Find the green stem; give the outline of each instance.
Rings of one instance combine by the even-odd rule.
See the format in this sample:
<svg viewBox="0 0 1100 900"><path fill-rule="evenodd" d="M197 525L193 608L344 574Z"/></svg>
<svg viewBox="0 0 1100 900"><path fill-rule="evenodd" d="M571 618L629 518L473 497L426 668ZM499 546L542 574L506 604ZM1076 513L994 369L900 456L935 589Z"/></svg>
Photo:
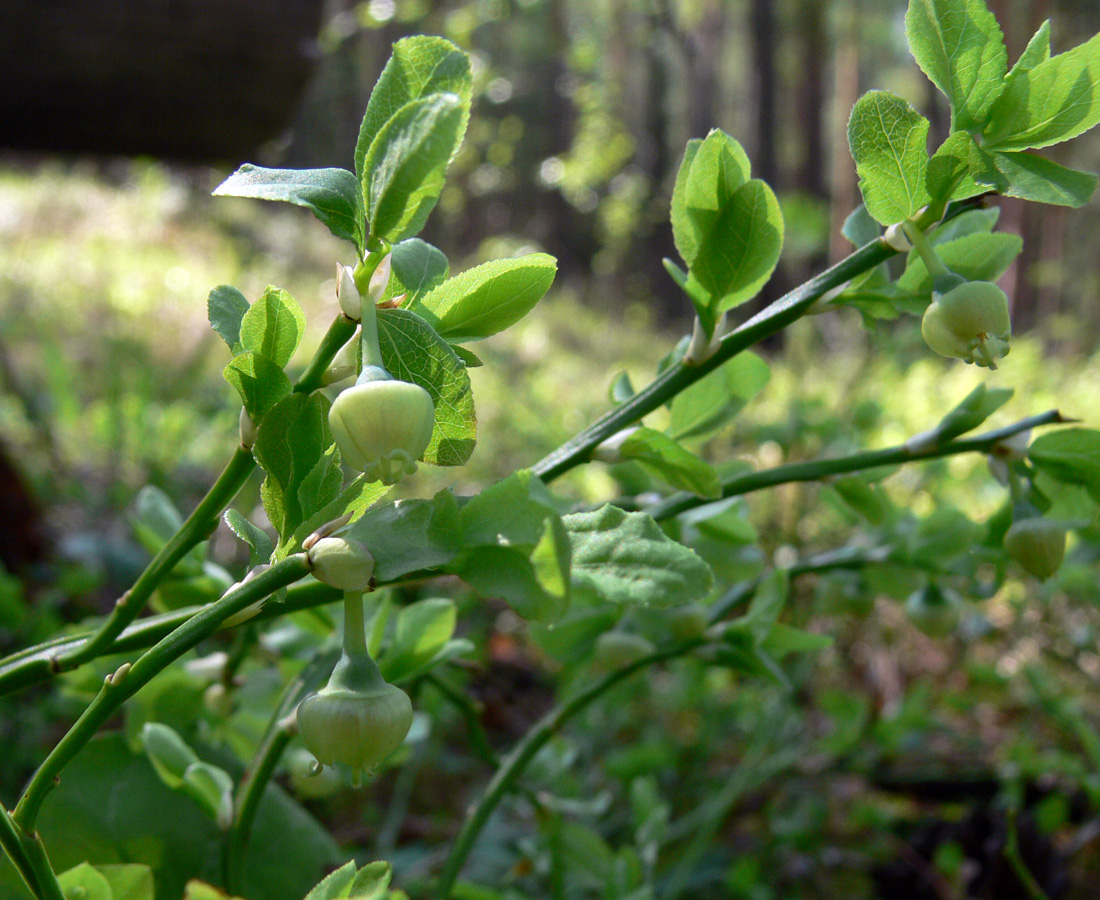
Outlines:
<svg viewBox="0 0 1100 900"><path fill-rule="evenodd" d="M162 580L193 547L210 536L222 511L234 497L249 477L255 465L251 451L239 445L232 458L212 487L180 528L156 555L129 590L118 600L106 620L102 623L93 637L78 650L54 658L52 665L57 672L68 671L101 654L136 617Z"/></svg>
<svg viewBox="0 0 1100 900"><path fill-rule="evenodd" d="M364 595L358 591L344 592L343 603L344 612L343 631L343 645L345 656L368 656L365 631Z"/></svg>
<svg viewBox="0 0 1100 900"><path fill-rule="evenodd" d="M288 720L303 696L319 687L328 675L336 661L336 654L330 651L316 655L302 671L283 691L264 736L238 785L234 802L234 818L226 837L224 863L225 888L232 894L239 889L238 879L242 870L257 810L266 788L282 755L293 736L295 728Z"/></svg>
<svg viewBox="0 0 1100 900"><path fill-rule="evenodd" d="M954 274L945 265L936 252L930 241L922 229L912 222L907 222L902 226L906 236L911 242L923 261L929 274L933 279L952 276Z"/></svg>
<svg viewBox="0 0 1100 900"><path fill-rule="evenodd" d="M32 833L43 800L56 783L60 773L124 702L166 667L215 632L224 620L308 574L311 568L306 553L291 556L275 564L250 581L234 588L217 601L203 609L141 656L132 666L126 664L106 678L100 692L33 775L13 814L13 820L27 835Z"/></svg>
<svg viewBox="0 0 1100 900"><path fill-rule="evenodd" d="M8 812L4 807L0 805L0 847L5 851L28 888L36 898L43 898L43 893L39 885L39 880L33 863L24 845L26 837L12 821Z"/></svg>
<svg viewBox="0 0 1100 900"><path fill-rule="evenodd" d="M361 296L362 307L361 330L361 354L363 371L369 366L384 369L379 342L377 322L377 309L374 301L367 292Z"/></svg>
<svg viewBox="0 0 1100 900"><path fill-rule="evenodd" d="M479 712L473 700L464 692L433 672L424 676L423 681L432 686L449 702L458 710L466 725L472 747L477 755L484 761L494 766L499 765L499 758L492 748L480 721Z"/></svg>
<svg viewBox="0 0 1100 900"><path fill-rule="evenodd" d="M1026 891L1031 900L1050 900L1049 896L1043 889L1027 866L1019 850L1017 823L1018 811L1014 808L1007 812L1006 837L1003 853L1017 878Z"/></svg>
<svg viewBox="0 0 1100 900"><path fill-rule="evenodd" d="M537 754L568 721L617 684L631 675L651 665L684 655L707 642L703 639L692 639L658 651L608 674L547 714L522 738L508 755L468 814L444 865L435 893L442 900L448 900L463 866L484 826L501 799L507 794L526 767Z"/></svg>
<svg viewBox="0 0 1100 900"><path fill-rule="evenodd" d="M880 467L973 452L988 453L999 442L1018 433L1037 427L1066 421L1056 409L1018 421L1011 425L969 438L951 440L942 444L915 448L907 444L875 451L867 451L844 457L810 460L732 476L722 483L722 498L729 498L786 483L816 481L832 476ZM714 501L681 491L649 507L645 511L658 521Z"/></svg>
<svg viewBox="0 0 1100 900"><path fill-rule="evenodd" d="M313 358L294 386L294 392L308 394L321 387L325 376L334 356L353 336L357 323L342 313L335 318L318 346Z"/></svg>
<svg viewBox="0 0 1100 900"><path fill-rule="evenodd" d="M690 365L682 361L667 368L648 385L628 400L613 409L534 465L531 470L546 482L551 481L589 459L593 450L602 442L660 407L686 388L746 349L781 330L801 317L825 294L885 261L897 252L880 238L865 245L824 272L773 302L759 313L723 337L715 353L701 363ZM974 200L951 204L942 218L945 223L973 206ZM933 222L931 209L917 224L926 227Z"/></svg>

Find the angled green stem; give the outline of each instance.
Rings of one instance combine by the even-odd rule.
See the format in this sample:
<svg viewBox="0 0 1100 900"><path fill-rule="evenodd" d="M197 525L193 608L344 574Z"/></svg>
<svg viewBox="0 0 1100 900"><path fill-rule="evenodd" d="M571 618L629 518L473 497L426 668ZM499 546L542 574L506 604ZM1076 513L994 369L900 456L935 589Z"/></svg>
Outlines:
<svg viewBox="0 0 1100 900"><path fill-rule="evenodd" d="M324 378L335 355L353 336L358 323L340 313L333 321L317 348L313 358L296 382L293 389L297 393L310 393L322 386Z"/></svg>
<svg viewBox="0 0 1100 900"><path fill-rule="evenodd" d="M284 690L270 720L266 731L238 786L234 800L234 818L225 840L224 873L226 889L232 893L239 889L238 881L242 870L257 810L266 788L282 755L296 730L289 719L304 695L318 688L325 680L335 664L338 654L332 650L316 655Z"/></svg>
<svg viewBox="0 0 1100 900"><path fill-rule="evenodd" d="M6 853L26 885L37 900L63 900L55 874L48 864L43 868L41 864L44 854L32 853L32 846L37 836L33 838L24 834L12 820L7 810L0 805L0 846Z"/></svg>
<svg viewBox="0 0 1100 900"><path fill-rule="evenodd" d="M308 574L311 568L306 553L291 556L275 564L251 580L232 589L216 602L204 608L146 652L131 665L127 663L106 678L100 692L33 775L13 814L13 820L27 835L33 834L41 804L58 779L61 772L124 702L166 667L215 632L226 619Z"/></svg>
<svg viewBox="0 0 1100 900"><path fill-rule="evenodd" d="M722 487L722 498L738 496L786 483L816 481L829 477L884 466L901 464L972 452L987 453L998 443L1018 433L1037 427L1066 421L1057 410L1051 410L973 437L957 439L925 447L911 441L895 447L858 453L848 456L804 461L736 475L724 480ZM649 507L645 511L658 521L714 501L681 491Z"/></svg>
<svg viewBox="0 0 1100 900"><path fill-rule="evenodd" d="M56 671L68 671L101 654L139 614L161 581L192 548L210 536L216 526L221 513L247 480L255 466L251 450L239 445L231 459L217 480L180 528L160 550L132 586L116 603L108 617L100 626L94 636L77 650L56 656L52 664Z"/></svg>
<svg viewBox="0 0 1100 900"><path fill-rule="evenodd" d="M444 900L450 897L457 879L478 837L498 804L511 789L526 767L551 738L556 734L576 715L624 679L652 665L687 654L705 643L705 639L692 639L658 651L604 676L570 699L552 710L527 732L508 755L468 814L449 854L436 887L435 895Z"/></svg>
<svg viewBox="0 0 1100 900"><path fill-rule="evenodd" d="M589 459L594 449L602 442L660 407L686 388L746 349L781 330L800 318L824 295L897 254L881 237L870 242L833 266L770 304L762 311L724 336L713 355L695 365L682 361L667 368L637 394L613 409L534 465L531 469L545 481L551 481ZM949 220L972 206L973 201L950 204L942 220ZM930 214L917 222L919 226L926 227L933 223Z"/></svg>

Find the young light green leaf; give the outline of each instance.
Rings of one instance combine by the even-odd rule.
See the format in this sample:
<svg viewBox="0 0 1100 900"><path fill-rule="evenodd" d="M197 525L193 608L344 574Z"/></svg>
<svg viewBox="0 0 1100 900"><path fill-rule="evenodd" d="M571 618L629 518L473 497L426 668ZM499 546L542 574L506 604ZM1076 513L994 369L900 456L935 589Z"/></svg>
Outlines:
<svg viewBox="0 0 1100 900"><path fill-rule="evenodd" d="M288 292L269 285L261 296L247 311L242 318L240 328L240 341L243 348L264 356L284 368L297 348L305 329L305 316L299 305Z"/></svg>
<svg viewBox="0 0 1100 900"><path fill-rule="evenodd" d="M991 233L996 226L1000 216L1000 206L993 205L988 208L980 209L971 209L939 225L928 236L932 244L936 247L966 235L980 233Z"/></svg>
<svg viewBox="0 0 1100 900"><path fill-rule="evenodd" d="M994 281L1003 274L1022 249L1022 240L1017 234L998 233L975 233L941 243L936 244L936 250L941 259L950 270L971 281ZM902 291L912 294L926 294L932 290L932 280L922 259L914 250L909 256L905 270L896 283Z"/></svg>
<svg viewBox="0 0 1100 900"><path fill-rule="evenodd" d="M468 108L455 93L432 94L406 104L384 125L372 143L364 161L365 192L370 237L395 243L414 235L422 228L442 189L447 165L460 144Z"/></svg>
<svg viewBox="0 0 1100 900"><path fill-rule="evenodd" d="M148 865L132 863L130 864L109 864L96 866L97 871L106 879L110 886L113 900L154 900L154 882L152 870Z"/></svg>
<svg viewBox="0 0 1100 900"><path fill-rule="evenodd" d="M468 57L456 46L443 38L431 36L414 36L402 39L394 44L391 56L373 88L361 125L354 155L356 174L365 186L367 169L364 163L374 139L390 119L409 102L438 93L453 93L463 102L466 112L460 128L464 134L472 96L472 79Z"/></svg>
<svg viewBox="0 0 1100 900"><path fill-rule="evenodd" d="M463 465L473 451L476 439L476 418L469 376L464 365L449 345L418 315L406 309L378 310L378 329L383 362L387 370L396 378L418 384L430 393L435 406L435 423L431 440L423 458L429 464L444 466Z"/></svg>
<svg viewBox="0 0 1100 900"><path fill-rule="evenodd" d="M871 91L861 97L854 106L848 124L849 145L860 179L859 186L868 212L882 225L891 225L906 220L930 201L926 184L928 161L927 141L929 122L912 108L904 99L885 91Z"/></svg>
<svg viewBox="0 0 1100 900"><path fill-rule="evenodd" d="M771 188L760 179L752 179L737 190L721 209L712 226L701 238L696 256L689 270L689 280L697 283L713 297L712 305L719 312L734 308L755 296L769 279L776 266L782 250L784 227L782 213L777 199Z"/></svg>
<svg viewBox="0 0 1100 900"><path fill-rule="evenodd" d="M668 606L703 600L711 591L713 580L709 566L691 550L670 539L651 518L643 513L628 513L616 507L606 505L595 511L568 515L563 520L571 545L573 586L590 592L605 601L622 604Z"/></svg>
<svg viewBox="0 0 1100 900"><path fill-rule="evenodd" d="M382 861L375 861L360 868L348 890L347 895L348 900L408 900L403 892L392 892L388 890L392 875L392 868L388 862Z"/></svg>
<svg viewBox="0 0 1100 900"><path fill-rule="evenodd" d="M328 168L297 170L263 168L246 163L214 190L214 196L234 196L287 202L308 208L337 237L353 242L361 253L365 246L363 199L359 181L353 173L339 168Z"/></svg>
<svg viewBox="0 0 1100 900"><path fill-rule="evenodd" d="M386 680L395 683L410 677L431 661L453 636L457 621L457 610L453 600L442 598L429 598L411 604L400 611L393 639L380 663L380 668Z"/></svg>
<svg viewBox="0 0 1100 900"><path fill-rule="evenodd" d="M1077 484L1086 487L1092 499L1100 503L1100 431L1086 428L1070 428L1043 435L1031 443L1028 450L1029 459L1039 468L1057 480L1069 484Z"/></svg>
<svg viewBox="0 0 1100 900"><path fill-rule="evenodd" d="M1030 201L1077 208L1088 202L1095 190L1098 180L1096 174L1068 168L1028 152L1009 152L993 151L990 155L993 165L1000 176L991 186L1004 195Z"/></svg>
<svg viewBox="0 0 1100 900"><path fill-rule="evenodd" d="M1044 21L1029 41L1023 52L1006 77L1006 87L1022 74L1027 72L1051 57L1051 23L1049 19Z"/></svg>
<svg viewBox="0 0 1100 900"><path fill-rule="evenodd" d="M249 308L249 302L239 290L229 285L221 285L211 290L208 297L208 319L213 329L227 344L232 353L239 352L241 320Z"/></svg>
<svg viewBox="0 0 1100 900"><path fill-rule="evenodd" d="M464 364L468 368L477 368L483 366L484 364L480 357L468 348L455 344L451 344L452 349Z"/></svg>
<svg viewBox="0 0 1100 900"><path fill-rule="evenodd" d="M406 295L402 305L407 307L446 279L449 271L449 263L442 251L432 245L417 238L409 238L394 245L391 250L392 271L394 278L398 283L393 289L394 295L402 293Z"/></svg>
<svg viewBox="0 0 1100 900"><path fill-rule="evenodd" d="M702 497L715 498L721 496L721 487L718 475L713 466L693 454L676 441L661 432L642 427L629 435L619 448L619 458L623 461L635 461L652 474L674 488L687 491Z"/></svg>
<svg viewBox="0 0 1100 900"><path fill-rule="evenodd" d="M232 778L221 768L202 761L196 761L189 766L185 772L180 790L195 801L206 814L223 830L227 829L232 822L233 812L232 804L233 786Z"/></svg>
<svg viewBox="0 0 1100 900"><path fill-rule="evenodd" d="M983 383L976 388L943 418L934 430L938 442L945 442L973 430L983 423L986 419L1011 399L1014 390L1007 388L990 388Z"/></svg>
<svg viewBox="0 0 1100 900"><path fill-rule="evenodd" d="M880 487L871 483L861 475L850 475L838 478L830 484L849 509L861 516L869 523L876 526L881 525L887 520L894 507L889 498Z"/></svg>
<svg viewBox="0 0 1100 900"><path fill-rule="evenodd" d="M422 317L443 337L452 343L482 339L503 330L518 321L534 308L553 282L557 266L555 258L545 253L532 253L521 257L491 261L475 267L438 285L409 308Z"/></svg>
<svg viewBox="0 0 1100 900"><path fill-rule="evenodd" d="M981 129L990 117L990 108L1000 92L1007 68L1007 54L1001 29L983 0L910 0L905 19L906 33L912 54L920 67L934 84L947 96L952 108L952 130L976 131Z"/></svg>
<svg viewBox="0 0 1100 900"><path fill-rule="evenodd" d="M989 190L988 186L977 183L971 173L971 159L977 149L969 132L958 131L951 134L935 152L929 161L926 179L927 192L932 199L943 201L964 199L985 193Z"/></svg>
<svg viewBox="0 0 1100 900"><path fill-rule="evenodd" d="M73 868L69 869L57 876L58 883L65 897L82 900L114 900L112 888L106 877L88 862L84 862Z"/></svg>
<svg viewBox="0 0 1100 900"><path fill-rule="evenodd" d="M291 393L292 387L288 376L278 364L266 356L248 350L236 355L223 370L224 379L236 389L248 414L258 425L272 408Z"/></svg>
<svg viewBox="0 0 1100 900"><path fill-rule="evenodd" d="M232 532L250 548L250 565L254 566L258 564L269 562L275 550L275 544L267 533L253 523L237 510L229 508L223 515L223 519Z"/></svg>
<svg viewBox="0 0 1100 900"><path fill-rule="evenodd" d="M310 891L304 900L341 900L346 897L355 879L357 870L356 863L353 859L328 875Z"/></svg>
<svg viewBox="0 0 1100 900"><path fill-rule="evenodd" d="M703 436L717 429L739 413L743 407L765 387L770 377L770 369L763 359L751 352L744 352L734 357L719 368L693 384L676 396L671 405L671 420L666 433L674 440Z"/></svg>
<svg viewBox="0 0 1100 900"><path fill-rule="evenodd" d="M192 749L174 729L161 723L153 722L146 722L141 733L141 743L156 773L167 786L176 790L183 784L185 773L190 766L199 760Z"/></svg>
<svg viewBox="0 0 1100 900"><path fill-rule="evenodd" d="M1100 122L1100 33L1074 49L1037 63L1032 68L1015 72L991 110L988 124L985 128L983 146L988 150L1020 150L1040 148L1068 140L1090 129Z"/></svg>
<svg viewBox="0 0 1100 900"><path fill-rule="evenodd" d="M671 199L670 217L675 245L682 259L689 264L695 258L698 247L698 239L695 221L688 208L689 177L693 162L704 140L695 138L688 142L677 175ZM744 171L748 172L748 163L746 158ZM713 208L717 209L717 199Z"/></svg>

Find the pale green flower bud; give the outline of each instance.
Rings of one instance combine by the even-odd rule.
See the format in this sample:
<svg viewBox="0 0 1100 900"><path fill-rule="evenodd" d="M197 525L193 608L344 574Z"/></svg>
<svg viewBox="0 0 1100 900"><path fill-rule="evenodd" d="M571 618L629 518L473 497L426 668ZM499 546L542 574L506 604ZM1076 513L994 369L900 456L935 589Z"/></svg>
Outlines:
<svg viewBox="0 0 1100 900"><path fill-rule="evenodd" d="M308 558L315 578L325 584L344 591L365 591L371 589L373 580L374 558L361 542L341 537L321 537L308 550Z"/></svg>

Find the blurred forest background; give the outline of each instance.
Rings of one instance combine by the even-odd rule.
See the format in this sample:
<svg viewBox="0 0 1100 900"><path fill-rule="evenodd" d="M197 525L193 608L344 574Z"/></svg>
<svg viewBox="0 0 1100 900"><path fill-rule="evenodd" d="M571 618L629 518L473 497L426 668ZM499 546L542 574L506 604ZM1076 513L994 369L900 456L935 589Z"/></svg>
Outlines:
<svg viewBox="0 0 1100 900"><path fill-rule="evenodd" d="M556 286L528 321L477 348L487 365L472 371L479 418L479 448L459 472L428 470L412 486L421 496L448 485L465 494L539 458L608 406L607 386L624 370L640 385L690 322L689 307L660 265L674 250L668 222L669 196L685 143L719 126L744 144L756 174L774 186L784 208L787 238L778 274L743 317L849 251L839 227L860 200L845 136L848 112L868 88L892 89L932 120L932 146L947 132L946 105L906 52L901 0L317 0L319 33L292 44L305 92L282 110L281 46L240 51L256 77L248 90L220 83L219 116L256 116L259 124L217 141L218 129L180 115L178 152L172 145L173 109L163 110L153 156L55 154L29 150L0 125L0 245L0 451L9 458L0 492L0 654L111 604L148 558L128 526L135 492L147 482L163 487L184 510L201 497L236 441L238 408L220 374L226 352L206 322L206 293L227 282L254 299L268 282L290 290L306 310L316 339L336 309L332 262L351 263L349 252L304 210L247 200L211 199L208 192L242 161L284 167L350 166L366 98L396 39L414 33L442 34L474 54L477 95L467 138L423 237L445 251L454 273L491 257L540 248L560 259ZM861 790L846 773L883 758L946 761L936 774L962 772L986 801L1006 767L1025 778L1057 773L1074 787L1048 803L1038 827L1049 836L1080 818L1081 784L1093 815L1100 806L1100 733L1093 695L1100 676L1100 591L1093 561L1083 560L1037 593L1014 580L991 602L930 625L902 612L911 586L838 575L804 588L796 602L804 622L820 616L839 643L825 655L818 721L839 723L827 752L804 717L813 665L792 676L804 695L754 687L720 710L760 752L739 797L750 830L807 896L816 896L796 869L800 854L818 854L834 801L812 787L824 752L838 796ZM1001 200L1000 229L1022 234L1025 250L1001 282L1013 302L1013 354L992 374L934 357L920 339L917 321L879 322L869 334L850 310L801 321L765 352L773 368L771 384L735 425L702 449L711 459L766 465L894 443L933 424L979 382L1018 390L991 426L1055 406L1093 427L1100 374L1100 199L1077 211ZM751 500L752 544L731 565L756 574L767 560L834 548L859 522L825 487L795 484ZM892 499L949 535L961 513L982 522L1005 499L980 460L959 458L904 472L888 484ZM0 796L11 796L88 686L74 683L43 704L0 702ZM1056 53L1100 30L1098 0L988 0L1005 31L1011 61L1043 19L1051 18ZM820 865L844 868L866 836L916 816L903 802L867 797L837 831L838 854ZM684 725L683 690L661 707L646 706L643 749L691 763L691 739L664 748L666 724ZM751 841L723 896L769 900L770 858ZM1100 172L1100 135L1092 133L1058 149L1062 164ZM618 490L607 470L587 466L562 484L582 499ZM590 732L592 754L637 727L628 704ZM247 558L223 529L212 538L212 558L238 576ZM245 152L241 144L279 119L290 122L280 135ZM1100 827L1092 821L1058 846L1083 849ZM692 726L724 742L724 723L702 713ZM258 505L258 483L251 483L237 505L247 513ZM962 878L952 849L942 859L942 878ZM751 796L781 770L785 785Z"/></svg>

